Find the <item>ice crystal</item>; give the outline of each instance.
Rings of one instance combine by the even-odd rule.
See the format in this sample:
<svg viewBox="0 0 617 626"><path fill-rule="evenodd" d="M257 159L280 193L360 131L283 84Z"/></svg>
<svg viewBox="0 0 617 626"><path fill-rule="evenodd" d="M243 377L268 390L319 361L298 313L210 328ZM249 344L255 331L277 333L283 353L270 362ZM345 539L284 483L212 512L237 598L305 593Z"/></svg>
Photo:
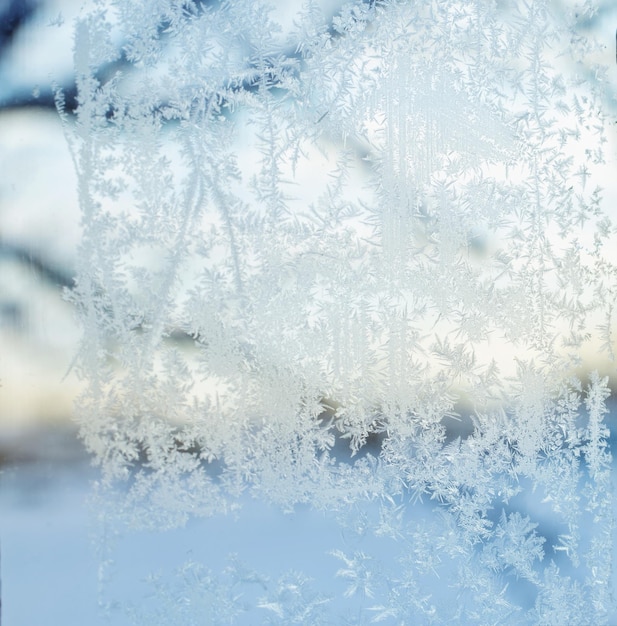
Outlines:
<svg viewBox="0 0 617 626"><path fill-rule="evenodd" d="M85 332L76 365L88 386L77 408L82 437L103 470L101 492L121 487L112 512L131 527L175 527L194 517L226 513L247 493L292 510L301 503L336 515L346 532L386 538L400 548L392 570L361 550L335 549L348 585L342 595L363 598L356 619L402 623L606 623L610 609L612 515L605 376L580 374L583 355L591 349L612 358L616 273L608 252L615 244L615 229L602 211L602 191L597 184L607 142L601 71L590 82L584 59L594 51L575 25L578 17L541 0L527 2L355 0L330 19L314 0L306 3L286 32L274 22L273 11L259 1L101 0L75 26L75 66L78 94L74 117L63 111L78 176L84 228L79 271L71 294ZM321 623L328 603L319 592L307 591L303 574L289 573L257 605L272 623ZM230 622L238 610L235 590L190 565L199 598L221 597L219 624ZM557 538L525 505L524 495L537 492L559 530ZM523 579L531 590L525 601L508 592L508 582ZM580 527L591 515L593 537L581 537Z"/></svg>

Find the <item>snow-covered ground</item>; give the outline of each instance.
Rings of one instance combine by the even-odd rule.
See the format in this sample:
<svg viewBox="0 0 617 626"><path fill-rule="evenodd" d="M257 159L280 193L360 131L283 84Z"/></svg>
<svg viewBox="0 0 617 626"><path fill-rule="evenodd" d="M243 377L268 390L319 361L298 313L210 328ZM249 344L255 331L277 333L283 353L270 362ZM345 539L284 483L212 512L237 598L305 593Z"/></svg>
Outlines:
<svg viewBox="0 0 617 626"><path fill-rule="evenodd" d="M0 522L3 624L14 626L62 625L78 626L197 623L181 620L182 616L209 615L217 623L210 614L214 605L223 606L223 598L232 593L241 594L248 610L230 623L250 625L265 623L272 611L283 576L288 575L288 589L294 590L293 570L311 579L306 584L318 601L328 599L328 615L346 615L351 623L360 623L360 602L356 614L349 608L355 604L344 596L348 581L335 575L344 564L331 552L343 542L348 549L378 558L382 569L394 567L401 548L397 542L387 538L354 534L341 538L338 521L325 513L299 507L293 514L284 514L256 500L245 499L238 514L189 521L186 527L171 531L130 533L116 537L106 536L97 520L99 511L91 506L92 482L98 476L85 457L72 429L44 428L26 438L5 439L0 442ZM531 600L525 580L512 583L509 593L523 606ZM539 497L525 504L535 520L541 518ZM431 515L423 506L414 506L414 515ZM444 580L441 589L436 585L433 592L436 597L448 591ZM221 596L213 603L212 593L218 590ZM376 603L366 597L364 607ZM617 623L617 613L609 623ZM617 449L613 440L614 460Z"/></svg>

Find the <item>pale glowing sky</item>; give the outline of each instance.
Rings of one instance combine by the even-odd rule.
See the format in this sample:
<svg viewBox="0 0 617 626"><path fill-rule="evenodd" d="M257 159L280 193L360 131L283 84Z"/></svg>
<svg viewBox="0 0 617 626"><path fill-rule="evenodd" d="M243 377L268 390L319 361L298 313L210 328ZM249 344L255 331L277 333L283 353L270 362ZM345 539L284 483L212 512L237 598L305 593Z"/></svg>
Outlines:
<svg viewBox="0 0 617 626"><path fill-rule="evenodd" d="M0 429L42 419L67 419L78 385L73 375L63 380L75 350L79 335L69 306L60 299L58 289L42 283L36 272L14 260L0 256L0 379ZM71 274L79 238L79 212L77 203L75 174L58 116L50 110L31 108L24 110L0 109L0 238L37 252L55 267ZM22 99L30 94L49 94L51 83L70 84L72 72L72 23L83 3L79 0L46 0L29 23L17 33L10 48L0 59L0 104L9 105L15 97ZM607 67L613 85L612 114L617 122L617 65L615 61L615 25L617 21L616 3L612 9L604 9L594 26L594 34L607 43L594 61ZM595 182L605 187L605 211L617 221L617 124L613 124L607 152L608 160ZM300 0L274 2L276 17L287 33L291 28L293 16L301 4ZM305 173L298 187L312 190L314 177ZM321 0L325 14L332 13L338 3L334 0ZM14 304L21 312L17 319L11 312ZM609 7L612 3L608 1L598 5ZM244 151L245 157L250 161L250 151ZM607 107L611 107L611 98L607 96ZM586 357L591 362L595 356L591 354Z"/></svg>

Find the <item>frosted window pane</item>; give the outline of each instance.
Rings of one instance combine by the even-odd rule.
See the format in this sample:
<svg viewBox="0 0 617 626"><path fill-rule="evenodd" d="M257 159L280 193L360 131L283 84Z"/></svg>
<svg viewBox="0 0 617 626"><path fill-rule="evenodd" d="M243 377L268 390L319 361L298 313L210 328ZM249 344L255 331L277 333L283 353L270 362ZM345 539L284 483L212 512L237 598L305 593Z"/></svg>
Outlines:
<svg viewBox="0 0 617 626"><path fill-rule="evenodd" d="M140 608L124 603L135 623L341 623L522 623L545 624L608 623L611 612L613 513L607 424L608 374L614 371L615 227L602 209L609 131L602 49L582 33L593 12L589 4L570 11L547 2L350 2L330 19L317 2L307 2L293 20L252 0L217 3L162 0L155 2L101 2L75 26L75 65L79 104L73 115L59 102L78 175L84 230L77 283L70 294L85 332L75 366L89 386L78 406L81 435L103 471L97 489L106 535L150 529L172 533L202 517L219 520L259 501L289 512L318 513L337 528L331 547L320 547L333 581L312 581L300 562L284 564L275 576L233 559L216 570L193 559L151 581L154 598ZM204 530L203 542L217 542L217 532ZM102 540L104 554L116 548ZM590 367L588 354L601 355Z"/></svg>

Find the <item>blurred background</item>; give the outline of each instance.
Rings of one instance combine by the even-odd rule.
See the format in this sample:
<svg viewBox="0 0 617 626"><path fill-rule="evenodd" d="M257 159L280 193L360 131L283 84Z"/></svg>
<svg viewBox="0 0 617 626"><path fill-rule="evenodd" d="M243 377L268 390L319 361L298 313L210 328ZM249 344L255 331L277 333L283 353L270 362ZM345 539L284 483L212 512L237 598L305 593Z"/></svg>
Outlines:
<svg viewBox="0 0 617 626"><path fill-rule="evenodd" d="M71 92L72 45L71 24L81 3L71 0L38 1L22 0L0 0L0 530L2 593L2 617L5 624L71 624L81 615L88 624L96 606L96 563L92 560L84 501L93 475L71 419L72 404L79 387L75 377L67 373L80 335L69 305L62 300L63 287L70 285L79 237L79 216L72 163L54 105L52 85L57 84Z"/></svg>
<svg viewBox="0 0 617 626"><path fill-rule="evenodd" d="M72 76L72 27L83 3L79 0L0 0L0 527L2 615L7 626L46 624L96 624L97 558L89 541L89 514L85 504L95 472L78 440L71 417L73 401L81 386L70 367L81 334L70 306L62 299L63 290L71 285L80 233L80 220L73 167L54 102L54 84L64 89L69 109L74 106L75 91ZM612 0L597 0L595 16L580 25L605 42L605 59L612 81L612 93L607 93L607 102L617 125L617 71L616 54L617 4ZM279 22L289 21L302 1L273 2ZM333 14L342 1L325 0L321 3L326 14ZM607 195L607 211L617 216L615 190ZM554 2L558 10L565 10L569 2Z"/></svg>

